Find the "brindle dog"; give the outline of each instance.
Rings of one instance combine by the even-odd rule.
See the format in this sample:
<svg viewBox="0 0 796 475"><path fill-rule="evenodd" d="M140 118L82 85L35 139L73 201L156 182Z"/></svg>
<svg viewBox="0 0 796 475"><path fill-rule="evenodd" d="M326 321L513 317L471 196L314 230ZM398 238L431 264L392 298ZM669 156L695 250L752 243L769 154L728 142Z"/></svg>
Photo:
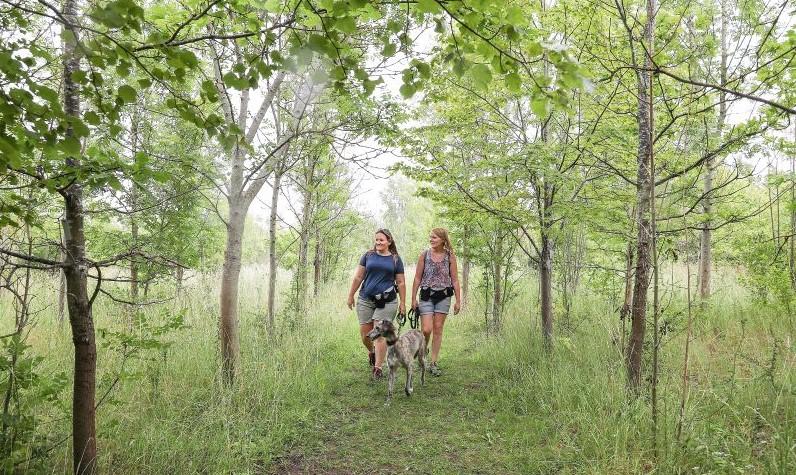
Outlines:
<svg viewBox="0 0 796 475"><path fill-rule="evenodd" d="M398 337L394 323L387 320L381 320L376 323L368 336L372 341L380 337L384 337L388 346L387 361L389 368L387 402L392 398L394 383L399 365L403 366L406 370L406 376L405 392L407 396L411 396L413 389L412 381L414 368L413 361L417 357L421 370L421 385L424 384L426 367L425 363L426 347L426 342L422 333L417 330L411 330Z"/></svg>

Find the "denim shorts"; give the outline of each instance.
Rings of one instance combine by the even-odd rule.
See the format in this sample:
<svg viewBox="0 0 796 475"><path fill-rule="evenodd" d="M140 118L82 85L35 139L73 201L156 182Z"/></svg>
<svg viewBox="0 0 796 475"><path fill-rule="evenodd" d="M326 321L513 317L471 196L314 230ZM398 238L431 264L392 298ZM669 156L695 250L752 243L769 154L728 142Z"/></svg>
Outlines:
<svg viewBox="0 0 796 475"><path fill-rule="evenodd" d="M420 315L424 315L436 313L448 314L450 309L451 303L451 297L447 297L435 304L430 300L427 301L423 300L418 300L418 310Z"/></svg>
<svg viewBox="0 0 796 475"><path fill-rule="evenodd" d="M399 307L399 301L397 297L390 302L386 302L384 308L376 308L376 305L374 301L367 299L359 298L356 305L356 310L360 325L368 324L374 320L387 320L392 321L396 315Z"/></svg>

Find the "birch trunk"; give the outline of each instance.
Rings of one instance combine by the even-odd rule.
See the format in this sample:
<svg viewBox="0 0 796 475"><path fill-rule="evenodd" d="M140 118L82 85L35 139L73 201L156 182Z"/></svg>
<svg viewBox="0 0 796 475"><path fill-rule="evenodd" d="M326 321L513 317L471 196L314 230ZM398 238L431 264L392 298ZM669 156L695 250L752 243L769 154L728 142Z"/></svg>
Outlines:
<svg viewBox="0 0 796 475"><path fill-rule="evenodd" d="M711 277L712 258L711 229L712 197L713 181L715 173L715 167L712 157L706 161L706 172L703 187L703 212L705 216L701 233L700 242L699 285L700 298L703 308L711 294ZM721 5L720 34L721 60L720 69L720 83L723 87L727 81L727 62L728 58L727 37L727 0L720 0ZM726 92L719 91L719 113L717 121L717 135L720 140L723 136L723 131L727 113Z"/></svg>
<svg viewBox="0 0 796 475"><path fill-rule="evenodd" d="M269 218L269 277L266 327L269 335L274 336L275 326L275 299L277 270L276 225L278 214L277 206L281 185L282 171L278 169L274 174L274 179L271 200L271 212Z"/></svg>
<svg viewBox="0 0 796 475"><path fill-rule="evenodd" d="M296 282L296 307L297 317L303 317L306 311L306 304L308 281L308 264L309 244L313 210L312 175L304 183L303 202L299 246L299 251L295 282Z"/></svg>
<svg viewBox="0 0 796 475"><path fill-rule="evenodd" d="M238 318L238 296L242 251L242 241L246 211L242 209L239 203L230 202L230 214L227 226L227 236L221 282L220 301L220 336L222 363L222 376L225 384L231 385L234 380L239 352L240 351Z"/></svg>

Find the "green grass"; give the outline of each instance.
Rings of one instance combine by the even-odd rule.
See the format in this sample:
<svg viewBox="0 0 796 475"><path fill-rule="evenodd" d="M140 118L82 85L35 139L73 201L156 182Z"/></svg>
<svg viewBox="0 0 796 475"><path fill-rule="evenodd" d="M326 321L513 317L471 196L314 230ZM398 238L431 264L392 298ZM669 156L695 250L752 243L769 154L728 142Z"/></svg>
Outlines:
<svg viewBox="0 0 796 475"><path fill-rule="evenodd" d="M685 320L681 298L671 299L662 317L671 326L662 343L658 435L654 441L647 390L638 399L627 394L622 356L614 340L620 324L607 297L582 295L567 320L559 317L554 352L548 353L542 346L533 281L528 283L508 311L501 336L484 335L482 310L477 303L467 312L448 320L441 359L444 376L415 382L415 394L409 399L402 394L403 372L399 376L394 402L385 407L386 383L370 381L365 351L358 339L356 318L344 305L344 283L329 289L316 301L310 314L294 322L295 332L285 332L277 343L269 341L263 333L264 281L255 269L242 282L241 365L235 388L224 388L219 382L215 278L193 279L183 299L167 306L184 310L189 327L164 337L172 344L166 352L153 351L125 363L128 373L98 410L100 467L107 473L733 473L792 473L796 468L796 383L793 369L796 357L790 320L773 309L745 302L743 292L730 282L719 289L711 311L695 315L689 396L681 441L675 441L680 396ZM72 363L68 325L59 328L50 310L39 315L29 340L37 354L45 357L41 373L69 372ZM69 433L70 388L65 388L57 404L36 406L39 433L55 441ZM30 470L69 473L70 447L65 443L29 465ZM117 352L100 348L98 393L103 395L122 366ZM119 307L103 302L96 309L97 328L124 328L124 316ZM157 321L161 310L146 310Z"/></svg>

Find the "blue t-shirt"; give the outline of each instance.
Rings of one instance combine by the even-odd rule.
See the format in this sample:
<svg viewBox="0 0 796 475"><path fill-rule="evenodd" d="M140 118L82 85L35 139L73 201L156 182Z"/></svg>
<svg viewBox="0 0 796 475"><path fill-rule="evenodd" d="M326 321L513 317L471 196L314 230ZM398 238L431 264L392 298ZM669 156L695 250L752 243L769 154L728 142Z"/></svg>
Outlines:
<svg viewBox="0 0 796 475"><path fill-rule="evenodd" d="M365 276L359 293L359 297L365 299L370 299L375 295L388 290L395 285L395 278L396 274L404 274L404 266L399 256L394 260L393 255L382 256L374 252L368 252L361 257L359 264L366 269Z"/></svg>

